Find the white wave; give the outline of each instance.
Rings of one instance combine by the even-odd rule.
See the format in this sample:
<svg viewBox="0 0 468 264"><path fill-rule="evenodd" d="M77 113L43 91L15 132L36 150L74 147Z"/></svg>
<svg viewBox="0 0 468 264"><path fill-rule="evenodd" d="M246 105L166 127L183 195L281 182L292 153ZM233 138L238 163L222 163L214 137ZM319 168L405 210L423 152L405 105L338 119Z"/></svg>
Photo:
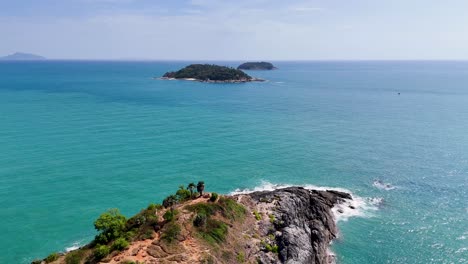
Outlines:
<svg viewBox="0 0 468 264"><path fill-rule="evenodd" d="M304 185L278 184L274 184L266 181L262 181L260 186L257 186L252 189L237 189L230 193L231 195L242 194L246 194L259 191L272 191L276 189L284 188L294 186L300 186L305 188L309 190L323 190L321 191L331 190L349 193L352 197L352 200L346 200L342 203L335 205L332 209L336 222L342 221L346 221L352 217L372 217L373 213L371 212L378 210L378 206L382 204L383 199L378 197L376 198L370 198L360 197L353 194L350 190L342 188L317 186L308 184Z"/></svg>
<svg viewBox="0 0 468 264"><path fill-rule="evenodd" d="M380 180L376 180L373 182L373 186L379 189L384 190L388 190L386 191L396 189L396 186L394 186L389 183L385 183Z"/></svg>
<svg viewBox="0 0 468 264"><path fill-rule="evenodd" d="M73 243L70 247L66 247L65 250L65 252L69 252L75 250L76 250L83 246L83 241L77 241Z"/></svg>

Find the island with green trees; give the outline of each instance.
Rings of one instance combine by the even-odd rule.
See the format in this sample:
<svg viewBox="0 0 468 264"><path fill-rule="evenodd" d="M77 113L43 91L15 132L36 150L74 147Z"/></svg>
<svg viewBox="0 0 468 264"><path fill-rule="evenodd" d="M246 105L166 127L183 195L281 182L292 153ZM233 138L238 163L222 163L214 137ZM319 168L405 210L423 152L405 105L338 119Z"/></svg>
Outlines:
<svg viewBox="0 0 468 264"><path fill-rule="evenodd" d="M177 71L168 72L163 75L160 79L167 80L184 80L205 82L222 83L240 83L256 81L262 81L264 80L252 77L240 70L229 67L209 64L191 64Z"/></svg>
<svg viewBox="0 0 468 264"><path fill-rule="evenodd" d="M343 208L356 209L351 204L353 198L349 194L337 191L308 190L301 187L289 187L275 190L227 195L205 192L205 182L200 182L180 186L175 193L168 196L159 204L151 203L134 216L127 218L117 209L110 209L100 215L94 222L94 227L98 233L90 243L72 251L53 253L42 259L33 261L32 264L95 264L99 263L120 264L165 263L320 263L331 263L335 257L329 252L329 245L338 233L335 220L335 213L342 213Z"/></svg>
<svg viewBox="0 0 468 264"><path fill-rule="evenodd" d="M272 70L277 69L272 63L268 62L247 62L238 66L237 69L242 70Z"/></svg>

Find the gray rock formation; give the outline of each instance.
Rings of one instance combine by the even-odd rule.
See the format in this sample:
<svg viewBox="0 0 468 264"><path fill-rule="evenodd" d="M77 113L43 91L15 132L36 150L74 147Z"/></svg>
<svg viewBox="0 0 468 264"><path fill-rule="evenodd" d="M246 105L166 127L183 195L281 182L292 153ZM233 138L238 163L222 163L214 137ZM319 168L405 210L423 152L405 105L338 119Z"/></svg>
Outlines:
<svg viewBox="0 0 468 264"><path fill-rule="evenodd" d="M344 201L344 199L352 199L350 194L334 191L325 191L309 190L299 187L291 187L272 191L256 192L249 194L252 200L256 202L258 207L262 203L271 204L270 211L274 218L273 224L276 243L278 245L279 263L284 263L292 264L301 263L315 263L319 264L326 263L334 263L333 257L328 255L328 248L330 243L337 235L337 229L331 209L336 204ZM259 257L262 263L278 263L265 253Z"/></svg>

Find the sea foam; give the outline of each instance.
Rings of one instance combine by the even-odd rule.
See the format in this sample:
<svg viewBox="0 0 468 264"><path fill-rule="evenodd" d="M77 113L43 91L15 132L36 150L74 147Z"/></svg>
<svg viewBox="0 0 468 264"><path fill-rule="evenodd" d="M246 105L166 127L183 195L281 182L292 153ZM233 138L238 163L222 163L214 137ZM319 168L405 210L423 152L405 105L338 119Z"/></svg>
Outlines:
<svg viewBox="0 0 468 264"><path fill-rule="evenodd" d="M258 191L272 191L277 189L295 186L299 186L309 190L320 190L322 191L331 190L349 193L352 197L352 200L346 200L342 203L336 205L332 208L332 212L337 222L342 221L346 221L352 217L372 217L374 211L378 210L380 204L382 204L383 200L382 198L371 198L361 197L354 194L349 190L344 188L334 187L328 187L312 185L308 184L304 185L280 184L274 184L267 181L262 181L260 185L255 187L252 189L237 189L230 193L231 195L242 194L246 194Z"/></svg>
<svg viewBox="0 0 468 264"><path fill-rule="evenodd" d="M70 246L65 248L65 252L67 253L71 251L76 250L83 246L83 241L75 241L77 242L72 242L74 243Z"/></svg>

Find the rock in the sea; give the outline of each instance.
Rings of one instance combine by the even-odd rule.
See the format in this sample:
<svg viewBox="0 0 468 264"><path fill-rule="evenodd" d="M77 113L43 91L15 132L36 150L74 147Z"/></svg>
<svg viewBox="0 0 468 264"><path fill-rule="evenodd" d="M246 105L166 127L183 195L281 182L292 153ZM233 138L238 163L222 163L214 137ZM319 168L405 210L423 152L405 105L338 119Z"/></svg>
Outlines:
<svg viewBox="0 0 468 264"><path fill-rule="evenodd" d="M330 243L337 235L337 229L331 209L334 205L341 202L345 199L352 199L350 194L334 191L325 191L309 190L299 187L291 187L273 191L255 192L248 195L258 203L273 201L274 205L271 211L275 218L274 225L276 231L276 242L278 246L279 256L280 263L296 264L303 263L319 264L334 263L334 258L329 253L328 248ZM259 259L264 263L275 263L268 259Z"/></svg>

